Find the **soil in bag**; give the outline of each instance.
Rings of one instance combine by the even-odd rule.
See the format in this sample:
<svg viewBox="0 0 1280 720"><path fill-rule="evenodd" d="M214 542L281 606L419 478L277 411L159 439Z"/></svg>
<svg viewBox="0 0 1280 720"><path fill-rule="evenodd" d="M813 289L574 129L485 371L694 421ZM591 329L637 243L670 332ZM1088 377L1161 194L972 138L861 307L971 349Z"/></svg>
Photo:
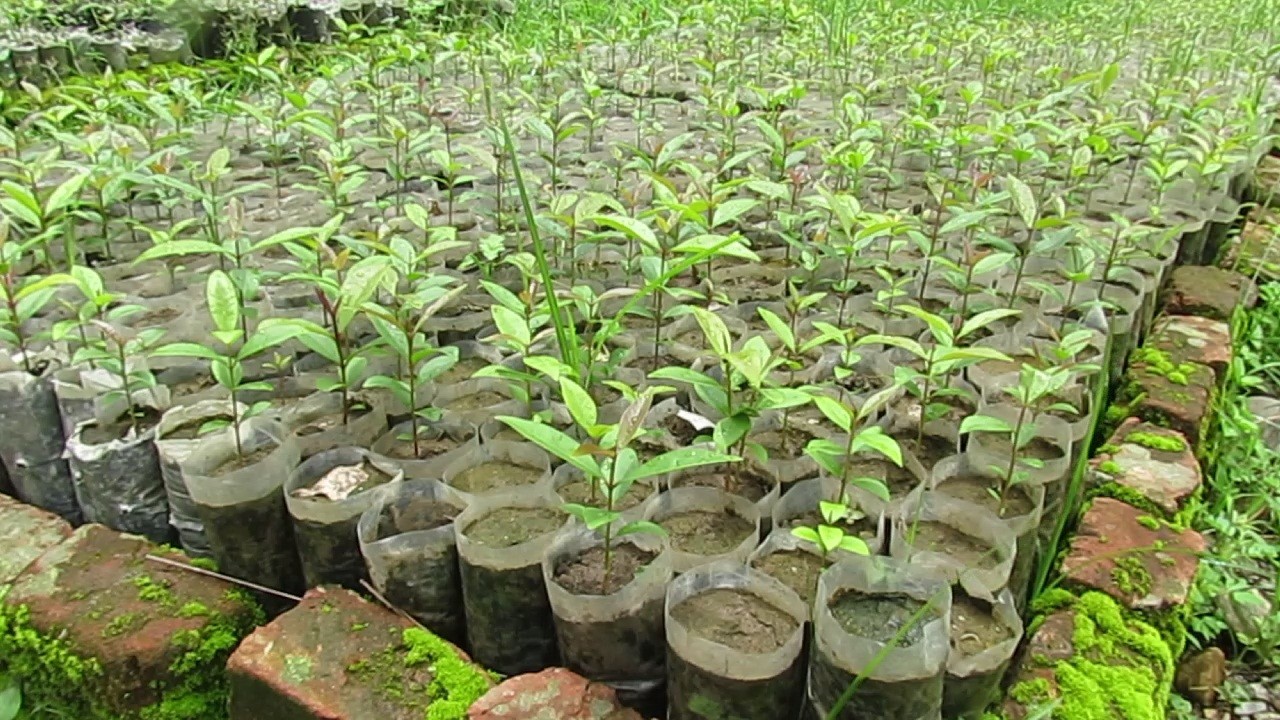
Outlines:
<svg viewBox="0 0 1280 720"><path fill-rule="evenodd" d="M776 483L766 475L755 470L745 469L741 471L728 471L701 473L682 477L674 484L680 487L710 487L720 489L734 495L744 497L752 502L758 502L772 491Z"/></svg>
<svg viewBox="0 0 1280 720"><path fill-rule="evenodd" d="M727 511L715 511L694 510L675 513L662 520L659 524L668 532L672 548L687 553L711 556L729 552L740 546L745 538L756 532L756 528L746 519Z"/></svg>
<svg viewBox="0 0 1280 720"><path fill-rule="evenodd" d="M787 720L797 714L803 688L803 654L799 654L792 666L780 675L757 681L736 680L711 673L681 659L678 653L669 651L667 660L671 697L688 698L685 708L673 708L671 717L675 720L692 720L704 718L733 718L743 720ZM798 622L794 617L752 593L732 588L713 588L689 597L671 609L671 616L693 635L748 655L770 653L780 649L797 630ZM794 687L796 692L780 692L778 688Z"/></svg>
<svg viewBox="0 0 1280 720"><path fill-rule="evenodd" d="M500 460L490 460L461 471L450 480L450 485L460 491L473 494L483 493L502 488L533 484L539 481L545 474L545 470Z"/></svg>
<svg viewBox="0 0 1280 720"><path fill-rule="evenodd" d="M968 658L1014 639L1015 631L996 617L990 604L971 598L966 594L957 590L954 594L951 612L949 667L957 657ZM949 718L979 718L990 703L997 699L1001 681L1008 665L1007 661L985 671L977 671L963 678L949 673L945 678L943 716Z"/></svg>
<svg viewBox="0 0 1280 720"><path fill-rule="evenodd" d="M325 584L335 584L357 591L361 590L360 581L366 577L366 570L359 546L357 531L360 513L354 511L342 520L326 522L292 516L296 544L303 566L304 578L309 588ZM335 502L325 492L326 481L335 474L354 471L363 474L363 478L343 495L341 499L353 498L392 481L393 477L366 461L356 466L336 466L309 486L295 489L291 493L294 498L304 498L315 503Z"/></svg>
<svg viewBox="0 0 1280 720"><path fill-rule="evenodd" d="M846 589L835 595L828 607L841 628L848 634L901 648L911 647L922 641L926 624L937 618L930 611L920 612L927 604L903 593L884 593L866 594ZM898 720L923 720L937 717L940 704L941 676L894 682L882 681L868 675L841 714L841 718L877 717ZM841 673L837 685L852 679Z"/></svg>
<svg viewBox="0 0 1280 720"><path fill-rule="evenodd" d="M780 550L756 559L752 563L752 567L774 578L796 592L807 606L812 603L816 593L818 577L826 567L825 561L817 554L800 550Z"/></svg>
<svg viewBox="0 0 1280 720"><path fill-rule="evenodd" d="M913 552L933 552L947 555L969 568L987 570L997 567L1003 559L994 548L978 539L962 532L946 523L930 521L920 521L915 526L914 533L907 536Z"/></svg>
<svg viewBox="0 0 1280 720"><path fill-rule="evenodd" d="M618 544L613 546L610 571L605 575L605 553L602 547L591 548L559 566L554 577L555 582L570 592L579 595L607 595L624 586L636 577L640 570L656 557L657 553L646 551L629 544Z"/></svg>
<svg viewBox="0 0 1280 720"><path fill-rule="evenodd" d="M465 645L466 628L456 549L451 534L446 547L428 553L422 543L400 545L396 551L385 550L377 553L385 578L380 589L389 603L408 612L434 632L460 646ZM389 540L401 535L435 530L453 522L460 510L458 506L444 501L421 496L407 496L390 502L382 508L375 533L375 541Z"/></svg>
<svg viewBox="0 0 1280 720"><path fill-rule="evenodd" d="M570 503L595 506L602 501L602 491L593 483L584 479L579 479L561 485L554 490L565 503ZM614 503L613 510L620 512L634 508L650 496L654 492L653 487L642 482L632 483L625 495Z"/></svg>
<svg viewBox="0 0 1280 720"><path fill-rule="evenodd" d="M510 569L495 569L472 564L463 560L460 566L471 651L476 660L506 676L537 671L557 664L558 650L554 630L554 617L546 591L541 564L536 562ZM497 508L465 529L466 537L476 543L497 549L515 546L556 530L564 525L564 514L555 508Z"/></svg>

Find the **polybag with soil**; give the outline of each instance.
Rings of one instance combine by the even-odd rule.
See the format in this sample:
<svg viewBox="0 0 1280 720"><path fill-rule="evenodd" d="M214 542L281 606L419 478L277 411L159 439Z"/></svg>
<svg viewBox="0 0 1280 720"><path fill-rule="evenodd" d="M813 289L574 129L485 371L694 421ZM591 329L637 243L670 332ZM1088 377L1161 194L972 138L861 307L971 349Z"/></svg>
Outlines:
<svg viewBox="0 0 1280 720"><path fill-rule="evenodd" d="M199 445L202 436L200 430L209 422L230 420L232 407L229 400L208 399L184 406L171 408L164 413L155 429L155 445L169 508L169 522L175 528L184 551L194 557L209 557L211 553L199 513L187 487L181 465ZM242 415L248 408L241 403L237 403L237 412Z"/></svg>
<svg viewBox="0 0 1280 720"><path fill-rule="evenodd" d="M965 720L979 720L991 703L999 699L1001 683L1023 634L1023 625L1014 603L1013 595L1007 590L998 595L994 604L975 599L953 589L953 603L951 616L950 651L948 656L944 686L943 717Z"/></svg>
<svg viewBox="0 0 1280 720"><path fill-rule="evenodd" d="M413 426L411 420L398 423L374 442L370 449L393 460L403 469L406 479L440 479L445 469L468 449L476 445L477 429L469 423L441 419L435 422L420 421L418 425L418 455L414 457Z"/></svg>
<svg viewBox="0 0 1280 720"><path fill-rule="evenodd" d="M466 625L453 521L466 506L462 498L438 480L415 479L389 486L361 516L357 528L360 550L373 585L392 605L407 612L433 632L461 646L466 644Z"/></svg>
<svg viewBox="0 0 1280 720"><path fill-rule="evenodd" d="M550 488L551 468L551 458L545 451L532 443L500 440L494 440L482 445L470 446L454 458L441 474L442 480L468 500L501 494L505 491L522 487L535 487L546 493Z"/></svg>
<svg viewBox="0 0 1280 720"><path fill-rule="evenodd" d="M291 522L283 491L285 482L300 460L298 445L284 426L268 417L254 417L242 423L240 429L242 450L238 455L233 426L202 438L181 466L184 480L205 530L212 556L222 573L279 590L299 595L305 589Z"/></svg>
<svg viewBox="0 0 1280 720"><path fill-rule="evenodd" d="M857 691L836 716L840 720L860 720L871 717L887 720L940 720L943 697L943 674L949 651L951 590L949 582L930 573L884 557L854 557L831 567L819 578L817 599L813 606L814 640L809 672L809 701L818 717L826 718L848 687L859 675L863 679Z"/></svg>
<svg viewBox="0 0 1280 720"><path fill-rule="evenodd" d="M317 392L301 399L281 415L281 419L294 433L302 457L306 458L326 450L342 447L369 448L387 429L387 415L380 397L370 392L349 393L346 423L343 422L342 394L335 392Z"/></svg>
<svg viewBox="0 0 1280 720"><path fill-rule="evenodd" d="M292 471L284 486L284 494L307 587L332 584L359 591L366 573L356 529L361 515L378 501L385 490L403 480L403 472L392 462L361 448L341 447L320 452L305 460Z"/></svg>
<svg viewBox="0 0 1280 720"><path fill-rule="evenodd" d="M160 410L143 408L152 413L150 423L141 417L133 427L127 417L132 408L117 407L99 413L99 418L80 423L65 447L77 497L86 521L100 523L114 530L140 535L158 544L170 543L174 534L169 521L169 506L154 439L156 422L160 416ZM161 395L167 396L166 388L157 388Z"/></svg>
<svg viewBox="0 0 1280 720"><path fill-rule="evenodd" d="M556 664L558 656L554 619L542 571L542 558L567 520L556 498L546 486L528 486L501 491L498 495L473 498L454 524L471 655L478 663L507 676L536 671Z"/></svg>
<svg viewBox="0 0 1280 720"><path fill-rule="evenodd" d="M555 627L561 658L568 668L592 680L609 684L634 703L651 705L661 691L665 676L665 640L663 632L663 611L666 588L674 573L665 537L639 533L612 540L607 571L602 535L581 525L571 525L563 529L542 559L542 573L555 618Z"/></svg>
<svg viewBox="0 0 1280 720"><path fill-rule="evenodd" d="M63 456L65 440L62 423L48 367L43 374L34 375L14 365L8 358L0 358L0 458L4 463L11 482L19 498L26 502L54 513L74 524L80 524L82 517L68 465Z"/></svg>
<svg viewBox="0 0 1280 720"><path fill-rule="evenodd" d="M665 614L667 648L668 720L703 720L707 718L734 718L740 720L777 720L796 716L804 690L804 625L808 613L802 600L791 590L773 578L732 560L712 562L684 573L668 585Z"/></svg>
<svg viewBox="0 0 1280 720"><path fill-rule="evenodd" d="M925 492L903 507L893 522L889 555L895 558L932 571L960 585L972 596L991 601L1008 585L1017 550L1017 540L1007 526L993 513L972 513L972 506L935 492Z"/></svg>
<svg viewBox="0 0 1280 720"><path fill-rule="evenodd" d="M760 518L757 506L746 498L710 487L685 487L662 492L648 507L645 518L663 527L669 535L674 572L678 574L705 563L723 559L743 563L760 541Z"/></svg>

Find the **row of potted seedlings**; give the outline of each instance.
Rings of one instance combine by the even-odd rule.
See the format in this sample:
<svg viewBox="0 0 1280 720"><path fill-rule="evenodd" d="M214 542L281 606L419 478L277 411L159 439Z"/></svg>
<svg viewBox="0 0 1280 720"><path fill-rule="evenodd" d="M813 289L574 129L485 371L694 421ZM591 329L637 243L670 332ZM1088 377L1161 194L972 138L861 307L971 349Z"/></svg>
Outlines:
<svg viewBox="0 0 1280 720"><path fill-rule="evenodd" d="M342 282L319 285L319 323L299 317L254 317L230 274L213 270L203 288L213 343L158 343L154 329L128 335L105 319L90 324L98 339L81 334L76 382L42 382L60 431L67 427L74 506L92 520L164 540L170 516L188 550L213 556L225 573L290 592L325 582L357 586L366 571L383 594L502 673L564 663L641 696L661 687L668 667L672 713L699 713L708 701L734 706L748 681L756 708L795 707L804 667L797 640L816 607L811 704L826 708L837 701L840 672L858 674L870 660L847 646L864 649L889 639L857 634L899 627L928 603L929 641L900 662L931 669L926 702L942 703L938 637L955 645L955 677L978 681L950 702L969 713L984 706L1017 639L1015 600L1024 594L1048 497L1060 498L1088 408L1065 398L1087 398L1101 337L1084 327L1019 344L993 328L1021 316L1009 307L983 310L956 326L910 304L862 323L919 321L925 333L912 337L869 331L842 348L844 333L828 322L829 348L812 368L785 362L802 323L821 329L820 320L754 308L772 340L737 313L695 307L663 328L652 354L689 359L646 372L624 367L608 382L544 354L555 342L531 329L541 304L523 287L527 313L517 313L499 285L480 340L441 345L437 334L462 292L429 273L398 273L386 256L374 255L349 268ZM163 383L146 367L175 358L198 360L222 391L166 410L189 364L159 370ZM279 376L280 356L263 357L290 344L332 362L337 372ZM86 269L26 285L39 295L65 281L125 313ZM641 356L647 351L621 331L620 312L608 341ZM819 575L825 565L843 557L857 569ZM378 359L355 351L377 338L386 350ZM779 671L759 686L760 667ZM64 328L80 333L77 315Z"/></svg>

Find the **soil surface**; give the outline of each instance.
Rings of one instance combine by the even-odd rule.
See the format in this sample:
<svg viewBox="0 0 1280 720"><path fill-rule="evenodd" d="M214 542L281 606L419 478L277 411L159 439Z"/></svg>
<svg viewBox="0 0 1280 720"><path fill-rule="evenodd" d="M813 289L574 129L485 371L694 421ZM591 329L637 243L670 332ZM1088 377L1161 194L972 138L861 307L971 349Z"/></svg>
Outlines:
<svg viewBox="0 0 1280 720"><path fill-rule="evenodd" d="M902 593L868 594L848 590L837 593L828 606L837 623L849 634L887 644L893 641L904 627L909 628L897 642L897 647L908 647L922 640L924 624L932 617L926 613L917 621L912 623L913 616L925 607L925 603Z"/></svg>
<svg viewBox="0 0 1280 720"><path fill-rule="evenodd" d="M461 510L448 503L423 497L412 497L387 506L383 510L377 531L377 539L381 540L403 533L430 530L450 524Z"/></svg>
<svg viewBox="0 0 1280 720"><path fill-rule="evenodd" d="M270 443L265 446L254 451L242 455L234 456L214 470L211 475L216 477L248 467L260 462L276 449L276 445Z"/></svg>
<svg viewBox="0 0 1280 720"><path fill-rule="evenodd" d="M488 366L490 362L478 357L460 359L451 367L436 377L435 381L439 386L444 387L469 379L476 372Z"/></svg>
<svg viewBox="0 0 1280 720"><path fill-rule="evenodd" d="M775 578L793 590L808 604L812 602L815 596L818 578L825 568L825 564L820 556L800 550L782 550L757 559L752 563L753 567Z"/></svg>
<svg viewBox="0 0 1280 720"><path fill-rule="evenodd" d="M211 422L223 422L229 425L232 420L231 415L218 415L198 419L182 424L168 432L163 436L162 440L193 440L202 436L201 429Z"/></svg>
<svg viewBox="0 0 1280 720"><path fill-rule="evenodd" d="M572 559L561 563L557 568L554 577L555 582L569 592L579 595L606 595L616 591L632 581L657 555L626 543L613 546L610 568L606 578L604 549L600 547L592 548Z"/></svg>
<svg viewBox="0 0 1280 720"><path fill-rule="evenodd" d="M100 445L125 439L136 425L136 432L139 436L157 425L161 416L160 411L149 407L142 407L134 415L134 424L125 416L108 423L94 424L86 427L81 434L81 440L88 445Z"/></svg>
<svg viewBox="0 0 1280 720"><path fill-rule="evenodd" d="M869 541L875 538L878 530L876 520L869 516L865 516L852 522L842 520L836 523L835 527L841 528L847 534ZM802 527L816 527L821 524L827 524L818 510L811 510L788 521L787 527L791 528Z"/></svg>
<svg viewBox="0 0 1280 720"><path fill-rule="evenodd" d="M776 483L765 475L752 470L744 470L740 472L722 471L686 476L673 483L673 487L710 487L722 489L729 493L743 497L753 502L757 502L766 496L774 487Z"/></svg>
<svg viewBox="0 0 1280 720"><path fill-rule="evenodd" d="M933 521L921 521L916 525L914 538L909 541L916 552L926 551L944 554L970 568L979 569L990 569L999 564L1000 560L993 548L979 539L963 533L947 524Z"/></svg>
<svg viewBox="0 0 1280 720"><path fill-rule="evenodd" d="M671 617L696 635L744 653L761 654L777 650L793 635L799 625L795 618L755 595L738 589L716 588L688 598L671 609Z"/></svg>
<svg viewBox="0 0 1280 720"><path fill-rule="evenodd" d="M446 437L431 439L419 437L417 454L414 453L414 444L411 437L407 434L397 438L395 443L387 448L386 455L395 459L423 460L433 458L455 449L461 444L457 441Z"/></svg>
<svg viewBox="0 0 1280 720"><path fill-rule="evenodd" d="M1018 452L1019 458L1032 458L1044 461L1052 461L1061 459L1064 455L1063 449L1041 438L1033 438L1029 444ZM989 434L982 438L982 444L985 449L1000 457L1009 458L1011 447L1010 438L1000 435Z"/></svg>
<svg viewBox="0 0 1280 720"><path fill-rule="evenodd" d="M546 533L558 530L564 523L564 514L558 510L550 508L499 508L469 525L463 533L474 542L490 547L499 548L510 547L526 542Z"/></svg>
<svg viewBox="0 0 1280 720"><path fill-rule="evenodd" d="M913 453L926 469L932 468L938 461L948 456L956 454L957 450L955 444L946 439L932 435L925 435L922 443L917 443L913 431L909 437L901 435L895 435L902 448Z"/></svg>
<svg viewBox="0 0 1280 720"><path fill-rule="evenodd" d="M482 391L454 399L446 404L443 409L454 411L467 411L478 410L494 406L506 401L508 398L496 392L490 391Z"/></svg>
<svg viewBox="0 0 1280 720"><path fill-rule="evenodd" d="M978 505L994 513L1000 513L1001 499L993 494L989 490L998 485L998 480L974 475L966 475L948 479L938 487L938 492L955 499ZM1033 511L1035 506L1027 495L1015 487L1005 497L1003 517L1010 518L1023 516Z"/></svg>
<svg viewBox="0 0 1280 720"><path fill-rule="evenodd" d="M343 414L339 412L334 412L307 423L296 431L296 436L305 437L319 434L343 425ZM347 425L353 422L372 411L367 406L360 404L354 404L349 407L347 414Z"/></svg>
<svg viewBox="0 0 1280 720"><path fill-rule="evenodd" d="M469 493L481 493L501 488L534 484L544 476L543 470L503 461L489 461L467 469L459 473L451 479L450 484L457 489Z"/></svg>
<svg viewBox="0 0 1280 720"><path fill-rule="evenodd" d="M700 555L719 555L733 550L747 537L756 530L751 523L738 515L725 511L714 512L698 510L673 514L659 523L669 534L672 547L683 552Z"/></svg>
<svg viewBox="0 0 1280 720"><path fill-rule="evenodd" d="M603 496L598 487L592 496L592 483L585 480L577 480L561 485L556 492L565 503L587 504L603 506ZM614 511L623 511L637 506L653 492L653 487L642 483L633 483L626 493L614 506Z"/></svg>
<svg viewBox="0 0 1280 720"><path fill-rule="evenodd" d="M966 656L976 654L1011 638L1012 631L994 618L990 605L976 600L961 592L957 592L954 597L951 612L951 623L950 640L952 649Z"/></svg>

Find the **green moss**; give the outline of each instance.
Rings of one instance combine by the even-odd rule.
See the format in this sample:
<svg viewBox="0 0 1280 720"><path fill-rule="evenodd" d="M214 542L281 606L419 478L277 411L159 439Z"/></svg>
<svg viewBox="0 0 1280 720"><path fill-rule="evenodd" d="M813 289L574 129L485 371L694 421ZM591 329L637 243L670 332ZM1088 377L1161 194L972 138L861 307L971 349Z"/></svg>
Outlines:
<svg viewBox="0 0 1280 720"><path fill-rule="evenodd" d="M186 602L177 611L177 616L182 618L201 617L208 616L211 612L208 607L202 603L196 602Z"/></svg>
<svg viewBox="0 0 1280 720"><path fill-rule="evenodd" d="M1122 468L1114 461L1109 460L1103 462L1098 465L1098 471L1112 477L1120 475L1122 472Z"/></svg>
<svg viewBox="0 0 1280 720"><path fill-rule="evenodd" d="M1151 515L1164 518L1165 513L1163 509L1140 491L1117 482L1108 481L1100 484L1090 489L1089 497L1109 497L1123 502Z"/></svg>
<svg viewBox="0 0 1280 720"><path fill-rule="evenodd" d="M173 605L175 601L174 596L167 585L157 581L148 575L139 575L133 578L133 583L138 589L138 598L145 602L159 603L165 605Z"/></svg>
<svg viewBox="0 0 1280 720"><path fill-rule="evenodd" d="M1143 597L1149 593L1153 582L1153 578L1137 554L1127 554L1117 558L1111 573L1113 581L1121 592L1134 597Z"/></svg>
<svg viewBox="0 0 1280 720"><path fill-rule="evenodd" d="M102 631L102 636L106 638L117 637L125 634L140 627L146 623L146 616L141 613L124 613L114 618Z"/></svg>
<svg viewBox="0 0 1280 720"><path fill-rule="evenodd" d="M1133 432L1125 437L1125 442L1136 444L1154 450L1166 452L1183 452L1186 448L1186 444L1180 437L1150 432Z"/></svg>
<svg viewBox="0 0 1280 720"><path fill-rule="evenodd" d="M1038 615L1048 614L1058 610L1070 607L1075 603L1076 597L1068 590L1056 587L1047 589L1036 597L1031 604L1032 611Z"/></svg>
<svg viewBox="0 0 1280 720"><path fill-rule="evenodd" d="M311 679L313 668L313 662L310 657L303 655L294 655L290 654L285 657L285 662L283 670L283 676L286 681L295 684L301 684Z"/></svg>
<svg viewBox="0 0 1280 720"><path fill-rule="evenodd" d="M357 622L352 624L351 629L352 632L360 632L365 630L369 627L369 623L365 622Z"/></svg>
<svg viewBox="0 0 1280 720"><path fill-rule="evenodd" d="M1076 600L1073 636L1074 656L1054 665L1060 703L1053 716L1062 720L1162 720L1173 674L1173 653L1159 632L1149 624L1126 617L1121 608L1113 599L1102 593L1088 592Z"/></svg>
<svg viewBox="0 0 1280 720"><path fill-rule="evenodd" d="M1137 518L1137 522L1148 529L1154 531L1161 529L1161 523L1159 519L1150 515L1142 515Z"/></svg>
<svg viewBox="0 0 1280 720"><path fill-rule="evenodd" d="M208 558L188 558L187 561L191 566L215 572L218 571L218 566L215 560Z"/></svg>
<svg viewBox="0 0 1280 720"><path fill-rule="evenodd" d="M1018 682L1009 689L1009 697L1021 704L1028 705L1047 701L1051 699L1052 687L1048 680L1043 677Z"/></svg>
<svg viewBox="0 0 1280 720"><path fill-rule="evenodd" d="M103 670L96 659L79 657L63 638L45 636L31 626L29 608L23 604L15 607L0 605L0 672L23 679L24 704L43 706L61 711L65 717L73 717L79 720L117 720L115 713L102 706L102 694L87 691L86 686L100 682Z"/></svg>
<svg viewBox="0 0 1280 720"><path fill-rule="evenodd" d="M465 720L467 708L490 688L490 678L474 666L462 660L448 643L420 628L410 628L402 631L401 642L374 656L360 660L348 666L347 672L365 682L376 684L376 690L388 699L411 708L422 708L425 720ZM405 682L403 668L430 666L432 679L425 688Z"/></svg>

